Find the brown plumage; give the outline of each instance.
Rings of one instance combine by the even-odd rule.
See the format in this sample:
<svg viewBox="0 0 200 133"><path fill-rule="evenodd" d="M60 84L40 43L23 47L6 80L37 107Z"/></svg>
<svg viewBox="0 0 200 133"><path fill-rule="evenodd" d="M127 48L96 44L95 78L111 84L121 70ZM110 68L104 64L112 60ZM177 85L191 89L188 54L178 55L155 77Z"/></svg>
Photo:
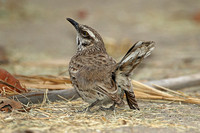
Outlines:
<svg viewBox="0 0 200 133"><path fill-rule="evenodd" d="M132 73L132 72L141 61L150 54L154 47L154 42L146 42L140 41L133 45L127 53L122 59L119 63L116 63L114 59L108 55L105 48L104 43L101 37L95 30L88 26L79 24L75 21L69 18L66 19L74 26L77 31L77 36L76 40L77 44L77 52L71 59L69 66L69 72L72 83L75 88L82 99L90 104L88 111L95 105L99 105L102 110L109 109L113 110L116 104L120 106L124 105L123 98L126 93L126 99L128 104L131 109L139 109L133 90L132 84L131 83L129 77ZM105 108L102 106L109 103L114 103L110 108Z"/></svg>

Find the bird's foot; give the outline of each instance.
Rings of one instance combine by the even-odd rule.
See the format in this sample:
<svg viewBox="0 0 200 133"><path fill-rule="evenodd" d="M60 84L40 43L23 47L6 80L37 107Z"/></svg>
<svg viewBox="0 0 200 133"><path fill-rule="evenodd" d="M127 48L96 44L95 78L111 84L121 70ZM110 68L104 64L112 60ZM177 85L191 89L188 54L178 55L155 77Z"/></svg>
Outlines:
<svg viewBox="0 0 200 133"><path fill-rule="evenodd" d="M87 112L92 113L91 110L92 106L93 107L101 101L97 100L91 104L87 107L82 110L78 110L77 112Z"/></svg>

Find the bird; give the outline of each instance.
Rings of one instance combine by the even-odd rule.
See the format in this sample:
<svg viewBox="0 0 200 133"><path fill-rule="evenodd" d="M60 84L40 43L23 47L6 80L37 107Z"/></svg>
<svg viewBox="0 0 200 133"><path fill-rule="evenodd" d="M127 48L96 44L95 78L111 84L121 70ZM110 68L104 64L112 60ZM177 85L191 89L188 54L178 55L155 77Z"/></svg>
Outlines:
<svg viewBox="0 0 200 133"><path fill-rule="evenodd" d="M90 111L94 106L99 106L99 109L104 110L114 110L116 105L119 107L123 107L125 104L123 99L126 95L126 100L130 109L136 110L140 110L134 94L133 88L130 77L133 75L133 71L141 62L145 58L151 54L154 47L155 41L139 41L134 44L128 51L122 59L117 63L112 57L108 55L102 38L98 32L94 29L86 25L81 24L70 18L65 18L73 25L77 32L76 40L77 48L76 54L72 57L69 63L69 67L68 69L71 81L73 86L82 99L90 105L84 110ZM104 107L109 104L112 105L109 107Z"/></svg>

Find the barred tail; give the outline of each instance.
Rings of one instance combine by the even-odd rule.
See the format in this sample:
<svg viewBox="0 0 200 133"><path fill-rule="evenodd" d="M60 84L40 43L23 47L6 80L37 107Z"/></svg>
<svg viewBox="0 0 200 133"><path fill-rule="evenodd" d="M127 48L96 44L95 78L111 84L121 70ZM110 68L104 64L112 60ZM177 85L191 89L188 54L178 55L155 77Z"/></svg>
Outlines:
<svg viewBox="0 0 200 133"><path fill-rule="evenodd" d="M154 43L153 41L149 41L145 42L143 41L139 41L133 45L122 59L118 64L118 66L117 71L121 71L123 74L127 75L131 74L131 73L140 63L143 59L149 56L154 48Z"/></svg>

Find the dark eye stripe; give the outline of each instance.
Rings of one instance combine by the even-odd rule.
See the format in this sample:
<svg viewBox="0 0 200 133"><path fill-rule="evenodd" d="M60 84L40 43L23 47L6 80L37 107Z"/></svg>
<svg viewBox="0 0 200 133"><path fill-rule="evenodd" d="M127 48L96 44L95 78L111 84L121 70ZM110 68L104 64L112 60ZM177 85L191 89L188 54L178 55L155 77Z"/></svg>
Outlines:
<svg viewBox="0 0 200 133"><path fill-rule="evenodd" d="M85 43L82 43L83 46L87 46L89 44Z"/></svg>
<svg viewBox="0 0 200 133"><path fill-rule="evenodd" d="M78 38L78 45L80 45L80 40Z"/></svg>

